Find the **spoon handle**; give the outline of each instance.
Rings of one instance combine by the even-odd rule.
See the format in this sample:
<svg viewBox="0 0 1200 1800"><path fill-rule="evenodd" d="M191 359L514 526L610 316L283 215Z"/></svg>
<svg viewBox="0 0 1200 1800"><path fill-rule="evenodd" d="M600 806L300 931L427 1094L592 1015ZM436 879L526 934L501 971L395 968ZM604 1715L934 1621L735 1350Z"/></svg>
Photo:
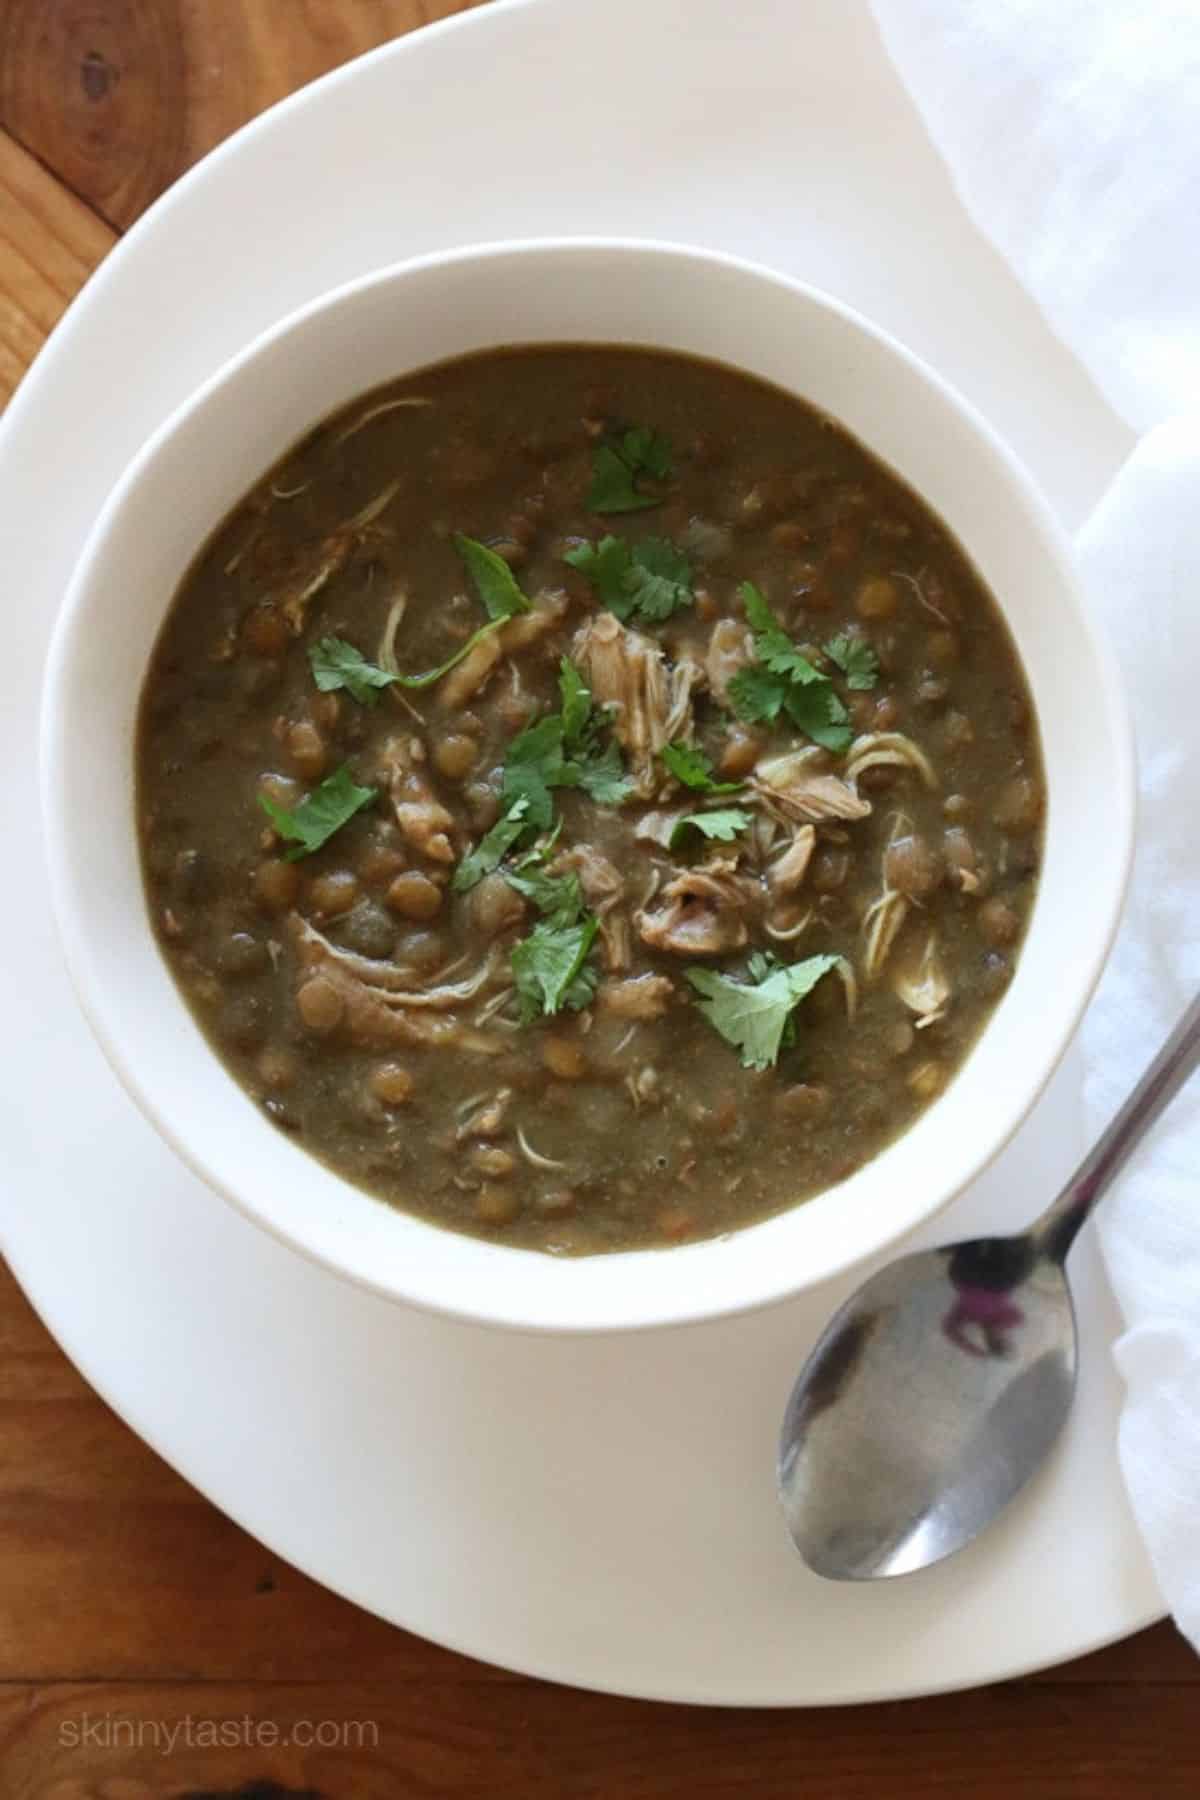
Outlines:
<svg viewBox="0 0 1200 1800"><path fill-rule="evenodd" d="M1059 1262L1065 1258L1079 1229L1148 1130L1200 1063L1200 996L1196 997L1101 1137L1054 1202L1033 1226L1031 1234L1040 1252Z"/></svg>

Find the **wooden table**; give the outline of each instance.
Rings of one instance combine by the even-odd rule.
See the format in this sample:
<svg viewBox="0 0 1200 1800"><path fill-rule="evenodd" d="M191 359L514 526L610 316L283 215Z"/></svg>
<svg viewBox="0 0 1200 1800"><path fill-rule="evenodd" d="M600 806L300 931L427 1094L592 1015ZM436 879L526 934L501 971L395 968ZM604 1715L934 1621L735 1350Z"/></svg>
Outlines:
<svg viewBox="0 0 1200 1800"><path fill-rule="evenodd" d="M0 1273L0 1800L132 1800L241 1795L243 1800L382 1800L391 1796L577 1797L721 1796L746 1787L762 1797L1012 1800L1195 1800L1200 1794L1200 1663L1168 1625L1046 1676L947 1699L863 1709L798 1713L706 1712L612 1700L524 1680L431 1647L360 1612L299 1576L204 1502L111 1414L58 1351L9 1277ZM0 400L7 398L64 307L123 230L191 163L256 111L345 59L457 7L440 0L0 0Z"/></svg>

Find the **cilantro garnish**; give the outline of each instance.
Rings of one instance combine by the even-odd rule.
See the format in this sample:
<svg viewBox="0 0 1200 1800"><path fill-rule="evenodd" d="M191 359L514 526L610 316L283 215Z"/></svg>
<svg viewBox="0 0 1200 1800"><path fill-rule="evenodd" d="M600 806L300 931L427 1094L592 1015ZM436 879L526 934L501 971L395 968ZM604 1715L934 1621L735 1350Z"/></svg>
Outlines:
<svg viewBox="0 0 1200 1800"><path fill-rule="evenodd" d="M744 1067L761 1070L775 1065L794 1008L840 960L834 955L816 955L791 965L781 965L762 955L751 959L748 982L706 969L689 970L687 979L701 997L697 1004L715 1030L738 1050Z"/></svg>
<svg viewBox="0 0 1200 1800"><path fill-rule="evenodd" d="M668 846L673 850L677 849L692 829L698 830L706 839L730 843L738 832L746 829L751 823L751 815L742 808L733 807L687 814L678 820L671 832Z"/></svg>
<svg viewBox="0 0 1200 1800"><path fill-rule="evenodd" d="M315 684L321 692L344 689L360 704L375 705L380 690L392 684L397 678L394 674L367 661L355 646L337 636L326 636L308 648L308 657Z"/></svg>
<svg viewBox="0 0 1200 1800"><path fill-rule="evenodd" d="M739 782L722 782L712 779L713 763L703 750L679 741L666 744L661 754L662 760L669 773L685 786L694 790L714 794L725 794L740 791L744 784Z"/></svg>
<svg viewBox="0 0 1200 1800"><path fill-rule="evenodd" d="M484 836L478 845L459 862L452 881L453 890L460 893L468 891L486 875L494 871L508 852L528 828L528 799L522 795L514 799L501 817Z"/></svg>
<svg viewBox="0 0 1200 1800"><path fill-rule="evenodd" d="M294 845L286 854L287 860L296 860L317 850L356 813L375 798L376 788L356 786L350 774L348 765L343 764L335 773L327 777L291 810L279 805L264 794L258 794L259 804L281 836Z"/></svg>
<svg viewBox="0 0 1200 1800"><path fill-rule="evenodd" d="M501 621L531 609L531 602L519 587L508 564L497 553L481 543L462 534L455 534L453 542L472 579L480 599L490 619Z"/></svg>
<svg viewBox="0 0 1200 1800"><path fill-rule="evenodd" d="M644 474L661 481L669 476L672 469L672 455L667 440L645 427L628 429L619 439L599 445L593 456L593 478L586 502L588 509L598 513L616 513L642 510L662 503L659 497L643 493L637 486L638 477Z"/></svg>
<svg viewBox="0 0 1200 1800"><path fill-rule="evenodd" d="M560 665L561 711L546 715L514 737L508 746L501 789L503 814L473 851L463 858L453 880L454 891L465 892L498 866L526 832L548 830L554 823L553 789L579 787L600 805L621 805L634 786L624 772L620 751L615 742L600 744L603 716L594 708L591 693L577 667L565 656ZM543 852L531 851L521 867L545 858Z"/></svg>
<svg viewBox="0 0 1200 1800"><path fill-rule="evenodd" d="M507 806L519 797L526 798L528 823L539 829L549 828L553 821L552 788L578 785L576 772L569 763L563 748L563 719L561 713L546 716L514 737L508 747L502 785L502 798Z"/></svg>
<svg viewBox="0 0 1200 1800"><path fill-rule="evenodd" d="M455 534L454 544L470 575L489 620L469 637L442 663L419 674L411 675L395 670L389 672L389 679L406 688L423 689L438 681L466 657L480 641L494 633L513 616L531 610L531 602L520 588L504 560L486 546L461 534Z"/></svg>
<svg viewBox="0 0 1200 1800"><path fill-rule="evenodd" d="M863 639L843 633L826 642L823 647L826 655L847 676L847 685L851 690L864 691L872 689L879 679L879 661L874 649Z"/></svg>
<svg viewBox="0 0 1200 1800"><path fill-rule="evenodd" d="M578 667L568 657L563 657L560 666L559 686L564 740L572 744L578 741L586 729L592 713L592 696Z"/></svg>
<svg viewBox="0 0 1200 1800"><path fill-rule="evenodd" d="M780 624L759 589L747 581L740 589L747 617L754 634L756 662L734 676L729 685L729 696L737 715L748 722L775 722L784 711L792 722L816 742L833 751L845 751L853 737L848 714L831 681L805 657Z"/></svg>
<svg viewBox="0 0 1200 1800"><path fill-rule="evenodd" d="M623 621L635 615L650 622L660 622L693 600L691 563L685 553L669 539L653 537L634 542L608 535L597 544L585 543L566 553L565 560L590 579L604 605Z"/></svg>
<svg viewBox="0 0 1200 1800"><path fill-rule="evenodd" d="M529 800L528 821L533 827L548 828L553 818L552 789L563 787L580 787L599 804L620 805L632 790L633 783L625 775L617 744L600 745L601 720L579 670L565 657L560 667L561 712L545 716L511 740L506 758L502 794L507 803L522 794Z"/></svg>
<svg viewBox="0 0 1200 1800"><path fill-rule="evenodd" d="M594 916L588 915L576 924L560 927L543 921L511 951L511 965L523 1023L527 1024L540 1015L554 1015L565 1005L575 1011L590 1003L595 990L595 975L584 966L599 925Z"/></svg>
<svg viewBox="0 0 1200 1800"><path fill-rule="evenodd" d="M549 926L563 928L578 923L584 909L582 890L578 875L572 872L560 876L552 875L539 867L526 873L516 869L504 869L504 878L514 889L532 902Z"/></svg>

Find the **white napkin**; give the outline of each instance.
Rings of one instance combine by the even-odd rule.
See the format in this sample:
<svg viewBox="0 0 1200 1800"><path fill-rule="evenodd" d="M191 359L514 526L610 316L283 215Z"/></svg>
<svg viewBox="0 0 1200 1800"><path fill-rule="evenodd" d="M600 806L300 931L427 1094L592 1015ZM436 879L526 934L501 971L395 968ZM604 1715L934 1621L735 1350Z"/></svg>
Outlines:
<svg viewBox="0 0 1200 1800"><path fill-rule="evenodd" d="M1195 0L872 0L884 39L974 220L1010 263L1116 410L1146 433L1079 536L1083 575L1120 654L1133 705L1139 745L1141 814L1132 894L1114 957L1083 1027L1086 1110L1092 1133L1101 1129L1200 984L1200 555L1200 242L1195 214L1200 172L1200 10ZM1115 1352L1128 1388L1119 1441L1125 1480L1166 1600L1193 1644L1200 1648L1200 1083L1180 1096L1100 1211L1098 1226L1109 1272L1128 1327Z"/></svg>

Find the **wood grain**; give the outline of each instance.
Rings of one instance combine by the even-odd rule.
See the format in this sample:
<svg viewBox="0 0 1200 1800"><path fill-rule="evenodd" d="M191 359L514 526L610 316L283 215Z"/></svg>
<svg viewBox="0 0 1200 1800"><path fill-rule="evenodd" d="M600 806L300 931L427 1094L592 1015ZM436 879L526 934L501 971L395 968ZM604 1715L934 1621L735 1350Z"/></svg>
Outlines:
<svg viewBox="0 0 1200 1800"><path fill-rule="evenodd" d="M652 1706L530 1683L484 1684L432 1676L413 1688L383 1682L182 1686L91 1685L16 1689L0 1696L0 1779L9 1800L198 1800L204 1796L267 1800L271 1781L297 1800L392 1800L393 1796L484 1796L491 1800L713 1800L745 1794L756 1800L902 1800L1108 1800L1117 1794L1151 1800L1195 1800L1200 1762L1189 1746L1196 1697L1191 1684L1157 1691L1151 1709L1131 1689L1121 1704L1103 1687L986 1689L958 1699L873 1708L772 1713Z"/></svg>
<svg viewBox="0 0 1200 1800"><path fill-rule="evenodd" d="M748 1790L767 1800L1194 1800L1200 1792L1200 1742L1194 1729L1200 1662L1167 1624L1041 1677L960 1696L868 1709L792 1713L704 1712L615 1700L530 1682L436 1648L367 1616L283 1564L204 1501L121 1424L66 1361L0 1266L0 1800L369 1800L487 1795L488 1800L711 1800ZM147 203L212 143L296 85L423 19L459 9L450 0L15 0L0 0L0 404L84 279Z"/></svg>
<svg viewBox="0 0 1200 1800"><path fill-rule="evenodd" d="M0 117L8 131L116 229L128 228L152 200L204 153L265 107L330 69L417 26L464 9L474 0L0 0Z"/></svg>
<svg viewBox="0 0 1200 1800"><path fill-rule="evenodd" d="M0 130L0 406L6 403L29 363L79 287L115 241L114 233L6 134Z"/></svg>

